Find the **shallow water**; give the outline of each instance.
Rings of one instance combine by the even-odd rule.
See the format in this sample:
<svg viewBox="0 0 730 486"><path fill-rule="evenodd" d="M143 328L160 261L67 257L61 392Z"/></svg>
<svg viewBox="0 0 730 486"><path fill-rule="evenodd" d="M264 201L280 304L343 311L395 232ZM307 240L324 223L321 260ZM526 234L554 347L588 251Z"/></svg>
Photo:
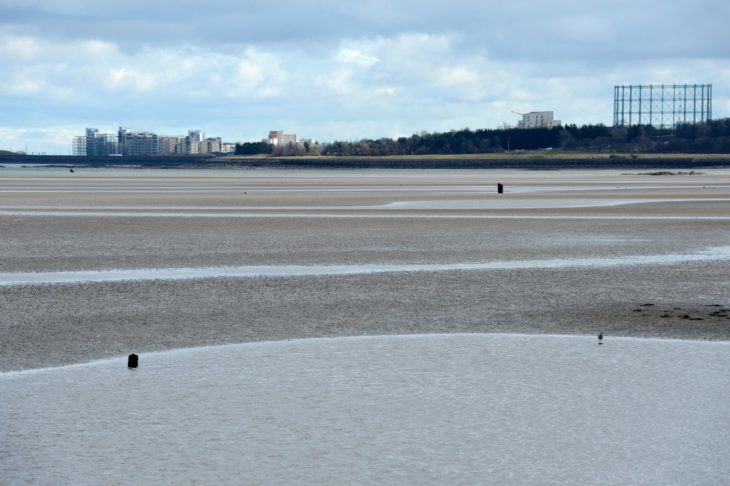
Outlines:
<svg viewBox="0 0 730 486"><path fill-rule="evenodd" d="M504 260L481 262L434 264L376 264L324 265L267 265L179 268L149 268L40 272L10 272L0 273L0 286L59 283L106 282L154 280L183 280L213 278L241 278L265 276L280 277L331 275L356 275L395 272L427 272L485 270L520 269L590 268L638 265L668 265L686 262L725 261L730 260L730 246L721 246L693 252L640 255L628 255L620 257L605 257Z"/></svg>
<svg viewBox="0 0 730 486"><path fill-rule="evenodd" d="M139 369L129 371L123 358L60 368L0 374L0 476L8 483L138 484L183 483L230 484L722 484L730 473L730 418L726 412L730 396L730 344L606 337L605 345L597 347L595 337L531 336L474 334L323 339L231 345L141 355Z"/></svg>
<svg viewBox="0 0 730 486"><path fill-rule="evenodd" d="M730 200L722 198L695 199L612 199L590 198L574 198L542 199L533 198L529 199L447 200L399 201L385 205L391 209L548 209L571 208L605 207L657 203L697 202L725 202Z"/></svg>
<svg viewBox="0 0 730 486"><path fill-rule="evenodd" d="M588 215L566 214L526 214L522 213L510 214L454 214L415 212L398 212L398 208L391 208L392 212L380 211L365 212L348 207L330 207L322 210L293 210L289 211L278 209L274 211L257 209L233 211L226 210L202 211L164 211L150 210L146 211L94 210L79 211L69 210L28 210L24 209L0 210L0 216L18 217L91 218L154 218L199 219L203 220L214 219L327 219L354 220L386 220L391 219L428 220L559 220L592 221L596 220L615 221L680 221L684 222L699 221L730 221L730 216L676 215L658 215L654 214L632 215L614 215L594 214ZM558 209L555 207L538 209ZM526 209L515 207L511 209Z"/></svg>
<svg viewBox="0 0 730 486"><path fill-rule="evenodd" d="M657 203L700 202L728 202L730 199L722 198L664 199L616 199L582 198L534 199L465 199L443 200L407 200L377 205L347 205L311 206L307 205L293 206L205 206L123 206L117 205L105 207L102 211L90 210L95 213L112 212L152 211L156 213L163 211L172 215L179 214L192 214L196 211L225 213L232 211L316 211L339 210L396 209L543 209L599 207ZM13 206L0 206L2 213L13 212L17 215L24 215L37 211L42 211L44 215L53 214L57 211L74 214L84 214L91 209L80 206L66 206L62 205L44 206L31 205Z"/></svg>

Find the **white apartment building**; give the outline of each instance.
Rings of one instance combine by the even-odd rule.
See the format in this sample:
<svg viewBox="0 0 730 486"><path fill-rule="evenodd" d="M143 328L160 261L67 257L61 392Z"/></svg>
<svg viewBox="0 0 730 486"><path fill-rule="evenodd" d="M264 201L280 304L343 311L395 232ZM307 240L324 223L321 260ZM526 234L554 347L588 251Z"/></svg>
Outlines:
<svg viewBox="0 0 730 486"><path fill-rule="evenodd" d="M125 127L119 127L118 132L118 139L119 151L122 155L127 156L153 155L157 155L158 145L157 134L150 132L137 132Z"/></svg>
<svg viewBox="0 0 730 486"><path fill-rule="evenodd" d="M559 126L561 124L560 120L556 120L552 117L554 116L553 111L541 111L537 112L531 112L522 114L523 120L518 121L517 128L551 128Z"/></svg>
<svg viewBox="0 0 730 486"><path fill-rule="evenodd" d="M282 131L270 131L268 138L268 143L275 146L285 146L289 144L296 144L296 134L287 134Z"/></svg>
<svg viewBox="0 0 730 486"><path fill-rule="evenodd" d="M123 155L128 156L202 154L228 152L235 152L235 144L224 144L219 136L206 138L204 132L200 130L189 130L187 136L177 135L172 136L160 135L150 132L139 132L120 126L117 134L101 133L95 128L87 128L84 136L75 136L72 141L72 154L76 156L92 156ZM281 131L283 144L296 135L288 136Z"/></svg>
<svg viewBox="0 0 730 486"><path fill-rule="evenodd" d="M119 154L117 136L110 133L100 133L98 129L94 128L86 128L86 136L77 136L73 138L72 145L72 155L77 156L102 156L115 155Z"/></svg>

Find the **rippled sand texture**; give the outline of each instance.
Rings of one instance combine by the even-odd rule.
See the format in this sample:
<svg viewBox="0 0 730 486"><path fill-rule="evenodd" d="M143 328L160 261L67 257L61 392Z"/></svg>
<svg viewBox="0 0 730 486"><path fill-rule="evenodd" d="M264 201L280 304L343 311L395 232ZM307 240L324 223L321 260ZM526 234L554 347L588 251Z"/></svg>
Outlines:
<svg viewBox="0 0 730 486"><path fill-rule="evenodd" d="M317 336L435 332L494 331L588 333L718 339L730 339L729 261L725 258L696 258L691 255L725 255L730 244L730 171L707 169L704 176L629 176L616 171L188 171L31 169L0 169L0 274L128 270L121 275L153 276L163 268L174 276L167 280L98 280L90 283L4 284L0 289L0 370L58 365L121 354L204 344ZM290 266L387 269L381 273L312 271L291 277L264 270ZM223 275L202 267L265 268L254 275ZM189 280L179 270L186 267L200 278ZM496 194L497 181L505 184L506 194ZM549 264L577 260L579 265Z"/></svg>

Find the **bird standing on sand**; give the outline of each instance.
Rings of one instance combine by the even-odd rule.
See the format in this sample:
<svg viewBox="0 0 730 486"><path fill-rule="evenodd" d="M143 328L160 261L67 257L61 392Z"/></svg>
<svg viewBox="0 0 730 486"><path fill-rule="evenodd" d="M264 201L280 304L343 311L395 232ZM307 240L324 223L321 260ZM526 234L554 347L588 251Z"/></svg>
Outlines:
<svg viewBox="0 0 730 486"><path fill-rule="evenodd" d="M598 345L603 344L602 342L603 338L603 334L601 333L599 333L598 338Z"/></svg>

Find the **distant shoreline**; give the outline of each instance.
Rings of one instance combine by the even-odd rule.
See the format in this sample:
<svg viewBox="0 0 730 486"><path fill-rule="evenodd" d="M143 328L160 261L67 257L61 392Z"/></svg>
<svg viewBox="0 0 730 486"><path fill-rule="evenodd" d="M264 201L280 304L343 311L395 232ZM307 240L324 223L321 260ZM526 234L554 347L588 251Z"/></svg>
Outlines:
<svg viewBox="0 0 730 486"><path fill-rule="evenodd" d="M51 168L97 167L181 169L269 168L274 169L515 169L538 170L581 169L675 169L730 168L730 154L597 154L593 153L549 152L542 151L489 154L441 155L378 157L260 157L230 156L216 157L170 156L107 157L51 156L27 155L0 155L0 166L33 166Z"/></svg>

